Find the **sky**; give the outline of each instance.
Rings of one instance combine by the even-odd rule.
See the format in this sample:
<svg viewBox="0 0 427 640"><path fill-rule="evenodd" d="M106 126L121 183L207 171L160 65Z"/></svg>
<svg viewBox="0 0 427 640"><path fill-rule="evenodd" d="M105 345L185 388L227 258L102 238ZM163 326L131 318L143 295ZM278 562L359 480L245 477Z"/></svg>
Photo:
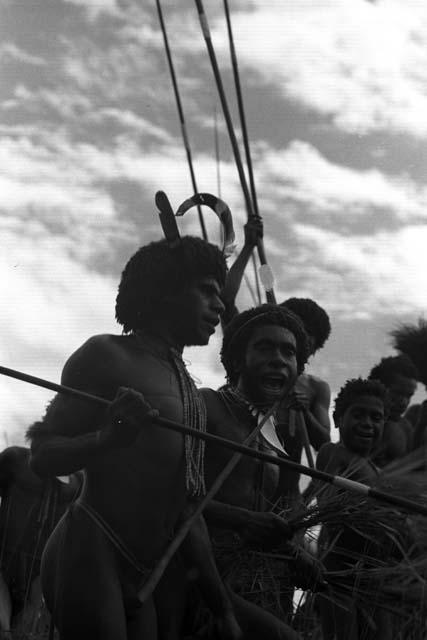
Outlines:
<svg viewBox="0 0 427 640"><path fill-rule="evenodd" d="M415 322L425 311L424 265L427 242L427 4L422 0L232 0L231 14L267 257L275 276L275 292L279 301L291 296L314 298L329 314L333 332L325 347L312 358L307 370L327 380L334 395L347 378L367 375L381 357L394 354L388 333L402 322ZM139 246L162 237L154 201L155 191L164 190L175 208L193 193L154 0L0 0L0 239L0 364L58 382L65 359L92 334L121 332L113 317L117 283L126 261ZM164 0L162 5L181 96L199 190L219 195L231 206L239 250L247 214L196 9L192 0ZM0 378L0 445L23 444L26 427L41 416L52 393L5 377ZM223 3L219 0L205 0L204 5L239 144L241 140L232 78ZM189 349L184 355L198 384L215 387L224 381L218 354L222 337L217 332L208 347ZM179 220L180 232L201 235L194 209ZM219 242L217 220L211 210L204 211L211 241ZM244 284L237 300L241 310L254 304L249 285ZM251 268L247 272L249 284L255 280Z"/></svg>

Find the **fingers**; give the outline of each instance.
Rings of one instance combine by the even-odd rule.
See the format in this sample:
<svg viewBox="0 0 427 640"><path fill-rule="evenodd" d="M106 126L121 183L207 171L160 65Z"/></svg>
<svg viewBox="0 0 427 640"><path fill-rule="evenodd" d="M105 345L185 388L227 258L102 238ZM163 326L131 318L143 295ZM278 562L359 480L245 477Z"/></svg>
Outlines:
<svg viewBox="0 0 427 640"><path fill-rule="evenodd" d="M127 387L120 387L117 392L116 396L111 406L111 410L116 417L115 421L120 420L124 421L130 418L155 418L159 416L159 411L151 406L145 399L142 393L139 392Z"/></svg>

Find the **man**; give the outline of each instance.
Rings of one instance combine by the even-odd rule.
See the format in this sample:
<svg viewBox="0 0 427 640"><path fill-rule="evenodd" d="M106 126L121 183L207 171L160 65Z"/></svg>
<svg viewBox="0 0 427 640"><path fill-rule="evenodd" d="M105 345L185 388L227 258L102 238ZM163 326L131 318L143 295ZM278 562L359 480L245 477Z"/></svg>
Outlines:
<svg viewBox="0 0 427 640"><path fill-rule="evenodd" d="M281 433L293 461L300 462L304 448L311 467L314 463L312 459L311 445L317 452L322 445L330 440L330 421L329 417L330 395L330 389L327 382L314 375L304 372L299 375L295 384L293 391L285 401L281 410L279 420ZM328 313L313 300L308 298L289 298L279 305L296 314L300 319L308 336L310 357L323 347L330 334L331 328ZM283 476L290 505L298 503L300 499L298 474L288 474ZM311 483L304 493L306 501L310 499L313 487Z"/></svg>
<svg viewBox="0 0 427 640"><path fill-rule="evenodd" d="M19 446L11 446L0 452L0 493L1 497L0 516L0 565L2 585L0 600L0 629L4 631L19 627L21 632L29 631L25 625L33 625L41 609L40 570L40 559L45 544L54 527L70 502L77 495L78 483L66 483L54 478L42 480L32 472L29 466L30 449Z"/></svg>
<svg viewBox="0 0 427 640"><path fill-rule="evenodd" d="M372 368L369 374L369 379L377 379L388 389L390 398L390 411L385 425L382 439L374 456L375 463L382 467L391 462L406 455L412 450L413 440L413 431L411 423L403 416L417 387L418 372L411 360L405 355L383 357L380 362Z"/></svg>
<svg viewBox="0 0 427 640"><path fill-rule="evenodd" d="M280 472L278 466L243 457L222 486L215 499L205 510L205 517L212 535L216 560L222 575L233 592L242 597L232 598L242 627L249 638L297 638L297 634L280 620L288 612L283 609L283 588L288 586L286 563L264 561L264 572L259 570L263 560L259 550L270 551L280 545L292 555L294 548L286 542L292 534L284 519L274 512L275 503L279 500ZM296 316L284 309L270 305L263 305L236 315L225 329L221 357L229 384L218 391L202 389L207 408L209 432L242 443L253 430L261 416L292 389L298 374L302 372L307 356L307 340L303 327ZM211 485L230 459L232 453L209 442L207 446L206 471L207 485ZM284 455L285 451L275 430L274 420L268 421L251 446L276 455ZM262 606L264 611L254 607L252 601Z"/></svg>
<svg viewBox="0 0 427 640"><path fill-rule="evenodd" d="M345 476L354 481L369 485L374 484L378 477L378 470L370 458L382 437L385 419L389 408L389 401L386 388L376 380L353 379L346 382L335 399L334 422L340 433L340 443L326 443L320 450L316 462L317 468L333 475ZM346 584L349 596L340 593L340 601L336 603L319 595L324 640L392 640L390 615L377 606L374 597L368 607L362 607L351 591L351 585ZM359 563L368 562L370 557L375 567L375 559L384 552L386 558L387 549L378 545L371 531L366 536L361 533L364 524L360 523L359 532L347 526L345 519L341 518L340 525L326 526L328 550L323 560L328 571L333 572L348 572ZM320 507L324 506L329 496L336 493L337 489L321 487L317 497ZM356 506L360 500L349 497L349 501L354 500ZM380 532L379 527L377 533L379 540Z"/></svg>
<svg viewBox="0 0 427 640"><path fill-rule="evenodd" d="M156 640L159 621L152 596L140 603L137 593L169 542L181 517L204 491L203 441L158 427L152 420L158 410L162 416L185 424L201 431L205 429L204 405L182 361L182 350L186 345L207 345L224 308L219 295L225 279L225 260L218 248L197 238L182 237L174 249L165 241L152 243L138 250L123 270L116 301L116 317L125 335L103 335L92 337L70 357L63 369L63 384L112 400L108 411L90 402L59 395L52 402L41 425L31 430L33 470L41 476L65 474L85 468L85 483L81 496L56 529L47 546L41 567L44 595L62 640L137 640ZM196 564L206 599L210 602L224 638L238 638L240 633L225 590L216 572L201 519L187 537L183 552L191 566Z"/></svg>

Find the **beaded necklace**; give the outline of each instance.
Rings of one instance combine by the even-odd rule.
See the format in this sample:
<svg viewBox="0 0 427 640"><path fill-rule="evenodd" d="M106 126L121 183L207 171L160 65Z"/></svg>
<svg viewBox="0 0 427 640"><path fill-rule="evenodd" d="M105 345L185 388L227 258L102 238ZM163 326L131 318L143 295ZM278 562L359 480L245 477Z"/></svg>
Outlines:
<svg viewBox="0 0 427 640"><path fill-rule="evenodd" d="M185 425L194 429L200 432L206 432L207 417L205 404L190 375L186 367L181 354L175 348L170 348L173 363L177 372L183 404L183 420ZM205 442L201 439L186 435L184 440L186 467L186 489L190 496L199 496L206 493L204 474L204 460Z"/></svg>
<svg viewBox="0 0 427 640"><path fill-rule="evenodd" d="M246 407L250 414L257 419L258 423L262 420L268 409L264 403L251 403L241 391L230 386L226 385L219 390L218 392L226 402L231 400L241 405ZM270 445L277 449L289 457L289 453L284 447L284 443L276 428L276 421L273 415L266 422L260 432Z"/></svg>
<svg viewBox="0 0 427 640"><path fill-rule="evenodd" d="M144 349L168 361L176 371L183 405L183 421L185 425L201 432L206 432L207 417L205 404L186 367L180 352L162 339L138 328L134 333L140 341ZM185 460L186 468L185 479L187 493L191 496L196 497L206 494L204 474L204 461L205 441L198 439L186 434L184 438Z"/></svg>

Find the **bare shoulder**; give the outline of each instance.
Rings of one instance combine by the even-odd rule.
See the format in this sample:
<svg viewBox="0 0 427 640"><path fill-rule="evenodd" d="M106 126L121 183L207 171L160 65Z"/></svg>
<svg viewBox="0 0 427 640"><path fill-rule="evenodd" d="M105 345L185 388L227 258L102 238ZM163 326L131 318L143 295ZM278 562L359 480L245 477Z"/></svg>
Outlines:
<svg viewBox="0 0 427 640"><path fill-rule="evenodd" d="M105 335L97 335L89 339L70 356L66 362L62 372L61 381L66 386L108 399L112 399L116 391L115 377L118 367L119 336ZM95 429L98 420L105 410L97 404L65 395L59 392L48 405L44 417L29 428L27 432L27 437L32 444L53 434L71 436L82 434Z"/></svg>
<svg viewBox="0 0 427 640"><path fill-rule="evenodd" d="M205 387L201 387L199 391L203 398L206 404L208 403L210 404L214 404L214 405L220 402L220 400L218 392L213 389Z"/></svg>
<svg viewBox="0 0 427 640"><path fill-rule="evenodd" d="M29 453L29 448L18 446L10 446L3 450L0 454L0 465L3 471L7 470L11 472L16 470L19 466L24 465L28 463Z"/></svg>
<svg viewBox="0 0 427 640"><path fill-rule="evenodd" d="M303 373L299 378L303 378L303 382L317 395L321 394L322 395L326 394L330 394L330 388L328 383L324 380L314 375L310 374Z"/></svg>
<svg viewBox="0 0 427 640"><path fill-rule="evenodd" d="M69 357L64 366L62 376L62 383L69 384L74 381L78 384L87 377L88 372L91 378L95 370L104 370L117 360L120 349L120 340L121 336L116 336L108 334L103 334L91 337Z"/></svg>

